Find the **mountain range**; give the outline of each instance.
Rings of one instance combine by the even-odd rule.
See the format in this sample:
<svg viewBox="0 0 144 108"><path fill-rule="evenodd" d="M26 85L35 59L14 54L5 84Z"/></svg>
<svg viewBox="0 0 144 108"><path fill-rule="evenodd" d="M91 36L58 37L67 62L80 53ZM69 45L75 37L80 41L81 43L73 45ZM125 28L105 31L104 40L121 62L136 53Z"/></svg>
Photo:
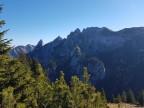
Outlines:
<svg viewBox="0 0 144 108"><path fill-rule="evenodd" d="M30 45L23 50L26 54L32 58L37 58L42 65L45 70L47 70L51 81L53 81L60 75L60 71L64 71L66 80L69 84L71 75L77 75L81 80L83 72L83 67L87 67L90 75L91 75L90 80L91 84L95 86L99 89L104 88L109 96L113 93L116 94L121 92L125 90L131 89L137 92L144 88L144 83L143 85L144 79L144 27L140 27L126 28L118 31L114 31L105 27L101 28L97 27L91 27L81 30L77 29L72 32L64 39L59 36L54 40L44 45L41 39L35 47ZM11 50L10 56L17 57L22 48L19 46Z"/></svg>
<svg viewBox="0 0 144 108"><path fill-rule="evenodd" d="M34 50L35 46L33 45L27 44L29 45L23 46L23 45L12 48L12 49L9 54L9 56L14 57L18 57L20 53L24 53L25 54L30 52Z"/></svg>

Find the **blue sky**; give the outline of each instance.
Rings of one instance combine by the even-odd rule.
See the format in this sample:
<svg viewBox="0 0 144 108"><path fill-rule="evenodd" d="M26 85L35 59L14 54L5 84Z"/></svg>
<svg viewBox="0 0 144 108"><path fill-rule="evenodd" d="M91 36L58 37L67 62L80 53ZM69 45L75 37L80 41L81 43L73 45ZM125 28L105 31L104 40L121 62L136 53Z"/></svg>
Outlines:
<svg viewBox="0 0 144 108"><path fill-rule="evenodd" d="M91 27L107 27L116 31L124 28L144 26L144 0L0 0L0 4L4 4L3 8L4 8L3 12L1 15L1 19L5 19L7 24L2 28L5 29L10 29L8 33L6 34L6 38L13 39L12 45L25 45L29 43L34 44L34 45L41 39L43 39L44 43L51 41L59 35L64 38L65 37L72 31L73 31L77 28L84 29L82 28Z"/></svg>

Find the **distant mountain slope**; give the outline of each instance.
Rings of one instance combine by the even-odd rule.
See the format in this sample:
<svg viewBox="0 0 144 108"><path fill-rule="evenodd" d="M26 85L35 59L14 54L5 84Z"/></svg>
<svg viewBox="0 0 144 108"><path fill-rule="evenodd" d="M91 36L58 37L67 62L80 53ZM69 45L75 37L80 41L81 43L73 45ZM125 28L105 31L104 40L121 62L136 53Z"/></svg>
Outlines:
<svg viewBox="0 0 144 108"><path fill-rule="evenodd" d="M88 67L88 70L91 75L90 81L94 86L95 84L98 89L102 87L111 95L111 93L116 93L130 88L136 91L140 90L140 89L144 88L144 67L143 69L144 63L144 27L138 27L128 28L118 31L113 31L107 28L90 27L83 30L82 32L78 29L68 35L66 39L62 39L61 37L58 37L53 41L27 54L29 56L33 58L37 58L42 65L49 73L50 78L53 82L57 76L59 76L59 71L64 70L67 82L70 82L70 75L78 75L81 79L83 67Z"/></svg>
<svg viewBox="0 0 144 108"><path fill-rule="evenodd" d="M34 50L35 46L33 45L27 44L29 45L23 46L19 46L15 47L10 51L9 55L12 57L18 57L20 53L25 53L25 54L30 52Z"/></svg>

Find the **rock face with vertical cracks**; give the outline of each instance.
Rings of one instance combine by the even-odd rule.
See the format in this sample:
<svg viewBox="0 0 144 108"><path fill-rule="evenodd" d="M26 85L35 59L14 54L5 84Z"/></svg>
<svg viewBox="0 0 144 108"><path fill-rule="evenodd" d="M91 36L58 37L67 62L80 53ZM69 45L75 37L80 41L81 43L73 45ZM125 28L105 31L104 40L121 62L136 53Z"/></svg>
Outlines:
<svg viewBox="0 0 144 108"><path fill-rule="evenodd" d="M87 67L89 72L91 76L89 81L98 88L103 88L110 93L115 93L130 88L137 91L144 87L144 85L140 85L144 82L144 67L143 69L144 63L144 27L136 27L123 29L119 31L113 31L107 28L90 27L82 30L77 29L69 34L64 40L60 36L51 42L44 45L39 47L36 46L36 49L26 55L33 58L37 58L44 68L48 71L51 81L54 81L58 77L61 70L64 71L65 75L66 81L69 82L72 75L76 75L80 78L82 78L83 72L83 67Z"/></svg>

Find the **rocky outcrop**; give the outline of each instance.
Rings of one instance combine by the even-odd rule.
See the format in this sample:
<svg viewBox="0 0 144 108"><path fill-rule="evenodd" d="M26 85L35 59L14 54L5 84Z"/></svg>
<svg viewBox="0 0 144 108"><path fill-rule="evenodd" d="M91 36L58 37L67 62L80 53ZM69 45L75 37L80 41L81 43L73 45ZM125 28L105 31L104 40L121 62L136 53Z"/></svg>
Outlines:
<svg viewBox="0 0 144 108"><path fill-rule="evenodd" d="M40 49L43 45L43 40L42 39L36 44L38 45L36 45L34 50L36 50Z"/></svg>

